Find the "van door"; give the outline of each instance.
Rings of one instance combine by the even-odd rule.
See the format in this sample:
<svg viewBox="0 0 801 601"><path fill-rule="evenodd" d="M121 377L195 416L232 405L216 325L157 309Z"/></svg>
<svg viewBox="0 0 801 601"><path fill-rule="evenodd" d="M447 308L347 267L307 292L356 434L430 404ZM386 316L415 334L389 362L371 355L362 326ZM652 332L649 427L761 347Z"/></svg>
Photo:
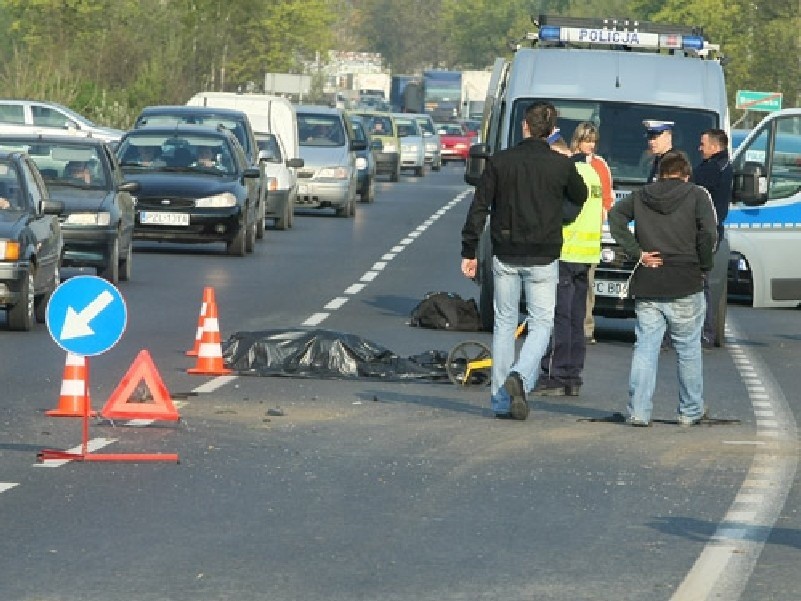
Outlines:
<svg viewBox="0 0 801 601"><path fill-rule="evenodd" d="M801 255L801 113L794 112L789 114L776 113L774 118L764 120L738 148L733 160L736 187L738 173L742 173L748 163L758 164L763 174L759 186L765 200L760 206L747 206L740 203L733 203L726 221L727 234L735 261L750 272L754 307L792 307L801 302L801 273L795 259Z"/></svg>

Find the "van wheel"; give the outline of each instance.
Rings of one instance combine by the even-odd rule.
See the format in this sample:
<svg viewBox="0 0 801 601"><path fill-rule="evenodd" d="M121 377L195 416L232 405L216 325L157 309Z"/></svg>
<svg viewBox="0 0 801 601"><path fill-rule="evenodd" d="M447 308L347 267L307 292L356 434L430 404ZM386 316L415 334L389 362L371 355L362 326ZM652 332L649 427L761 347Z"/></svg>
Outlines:
<svg viewBox="0 0 801 601"><path fill-rule="evenodd" d="M389 181L392 182L397 182L399 181L400 173L400 168L397 168L389 177Z"/></svg>
<svg viewBox="0 0 801 601"><path fill-rule="evenodd" d="M130 241L125 255L120 258L119 267L119 281L129 281L132 276L132 255L133 241Z"/></svg>
<svg viewBox="0 0 801 601"><path fill-rule="evenodd" d="M8 309L7 314L8 329L16 331L28 331L32 329L35 317L34 273L30 270L23 274L20 283L20 297L18 302Z"/></svg>
<svg viewBox="0 0 801 601"><path fill-rule="evenodd" d="M260 207L258 212L259 214L257 219L256 228L256 238L260 240L264 238L265 232L265 207L264 202L260 202Z"/></svg>
<svg viewBox="0 0 801 601"><path fill-rule="evenodd" d="M282 210L281 217L275 219L275 229L280 230L286 230L290 225L290 210L289 201L288 199Z"/></svg>
<svg viewBox="0 0 801 601"><path fill-rule="evenodd" d="M423 177L424 173L424 167L422 166L415 168L415 176L418 177Z"/></svg>

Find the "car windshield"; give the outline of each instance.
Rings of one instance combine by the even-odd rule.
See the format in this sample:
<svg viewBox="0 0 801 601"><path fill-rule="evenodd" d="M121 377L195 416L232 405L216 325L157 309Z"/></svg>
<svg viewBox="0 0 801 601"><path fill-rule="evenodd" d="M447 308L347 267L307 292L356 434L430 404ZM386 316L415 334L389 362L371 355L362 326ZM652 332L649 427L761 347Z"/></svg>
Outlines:
<svg viewBox="0 0 801 601"><path fill-rule="evenodd" d="M368 130L372 135L385 136L391 136L393 131L391 119L387 116L363 114L358 114L358 115L366 125Z"/></svg>
<svg viewBox="0 0 801 601"><path fill-rule="evenodd" d="M0 210L18 210L22 208L22 199L19 173L14 163L7 161L0 161Z"/></svg>
<svg viewBox="0 0 801 601"><path fill-rule="evenodd" d="M297 118L301 146L315 146L320 147L343 146L345 143L345 134L342 122L337 115L306 113L298 113Z"/></svg>
<svg viewBox="0 0 801 601"><path fill-rule="evenodd" d="M416 120L418 124L423 131L423 132L428 133L433 135L435 132L432 122L426 118L421 118Z"/></svg>
<svg viewBox="0 0 801 601"><path fill-rule="evenodd" d="M264 159L270 162L279 163L283 161L281 150L277 138L272 134L256 134L259 151L263 154Z"/></svg>
<svg viewBox="0 0 801 601"><path fill-rule="evenodd" d="M148 114L137 120L137 127L145 125L151 126L156 125L203 125L213 127L222 126L231 131L249 156L253 149L250 148L250 141L242 124L239 120L225 116L213 115L175 114Z"/></svg>
<svg viewBox="0 0 801 601"><path fill-rule="evenodd" d="M122 140L117 151L123 170L131 172L158 171L200 172L211 175L227 176L236 175L235 163L228 144L224 138L220 137L205 136L201 134L158 134L151 132L142 131L131 133Z"/></svg>
<svg viewBox="0 0 801 601"><path fill-rule="evenodd" d="M102 158L102 149L95 145L75 143L47 142L39 140L35 142L3 138L0 142L0 150L20 150L28 153L48 185L107 189L109 180Z"/></svg>
<svg viewBox="0 0 801 601"><path fill-rule="evenodd" d="M367 137L361 120L357 118L353 118L355 119L351 119L351 123L354 135L354 139L358 141L367 141Z"/></svg>
<svg viewBox="0 0 801 601"><path fill-rule="evenodd" d="M403 120L399 119L397 122L398 133L399 137L420 136L420 131L417 122L412 120Z"/></svg>
<svg viewBox="0 0 801 601"><path fill-rule="evenodd" d="M649 175L652 159L648 147L645 129L641 122L645 120L662 120L674 122L673 135L673 148L686 152L692 165L702 162L698 149L701 133L709 128L720 127L717 115L711 111L621 102L615 102L549 99L556 107L559 115L557 125L564 140L569 144L576 126L583 121L593 122L599 128L600 138L596 152L606 160L610 167L614 182L645 183ZM518 99L514 105L511 117L514 126L510 128L509 147L517 144L522 138L522 123L526 108L538 99Z"/></svg>
<svg viewBox="0 0 801 601"><path fill-rule="evenodd" d="M466 135L462 128L459 124L438 124L438 131L440 135L452 135L459 136Z"/></svg>

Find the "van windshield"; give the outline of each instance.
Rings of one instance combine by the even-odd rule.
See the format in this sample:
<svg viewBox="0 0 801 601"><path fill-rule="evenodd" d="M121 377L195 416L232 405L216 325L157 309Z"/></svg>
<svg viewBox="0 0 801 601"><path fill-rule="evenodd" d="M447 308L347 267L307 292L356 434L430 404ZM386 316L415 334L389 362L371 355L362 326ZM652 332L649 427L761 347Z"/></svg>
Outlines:
<svg viewBox="0 0 801 601"><path fill-rule="evenodd" d="M697 165L702 159L698 149L702 132L710 128L720 127L718 117L714 111L710 111L619 102L548 99L557 107L559 116L557 125L565 141L569 145L576 127L580 122L589 121L599 126L600 138L596 151L609 163L614 182L645 183L649 174L652 158L649 152L645 130L642 124L642 120L656 120L673 121L673 148L686 152L692 165ZM522 140L522 122L526 108L538 99L518 99L514 104L508 146L513 146Z"/></svg>
<svg viewBox="0 0 801 601"><path fill-rule="evenodd" d="M319 146L328 147L345 145L346 141L345 133L341 119L337 115L306 113L299 113L297 116L300 141L300 146Z"/></svg>

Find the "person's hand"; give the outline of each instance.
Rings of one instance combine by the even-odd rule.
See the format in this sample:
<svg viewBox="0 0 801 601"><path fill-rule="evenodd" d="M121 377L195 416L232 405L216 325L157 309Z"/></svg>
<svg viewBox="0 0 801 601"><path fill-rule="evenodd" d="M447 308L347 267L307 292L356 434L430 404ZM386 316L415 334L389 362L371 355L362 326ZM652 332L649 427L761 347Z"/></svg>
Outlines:
<svg viewBox="0 0 801 601"><path fill-rule="evenodd" d="M461 268L463 275L471 279L475 277L477 272L477 259L471 259L463 258L461 264Z"/></svg>
<svg viewBox="0 0 801 601"><path fill-rule="evenodd" d="M658 251L647 252L646 250L641 253L640 261L645 267L656 268L662 265L663 263L660 252Z"/></svg>

